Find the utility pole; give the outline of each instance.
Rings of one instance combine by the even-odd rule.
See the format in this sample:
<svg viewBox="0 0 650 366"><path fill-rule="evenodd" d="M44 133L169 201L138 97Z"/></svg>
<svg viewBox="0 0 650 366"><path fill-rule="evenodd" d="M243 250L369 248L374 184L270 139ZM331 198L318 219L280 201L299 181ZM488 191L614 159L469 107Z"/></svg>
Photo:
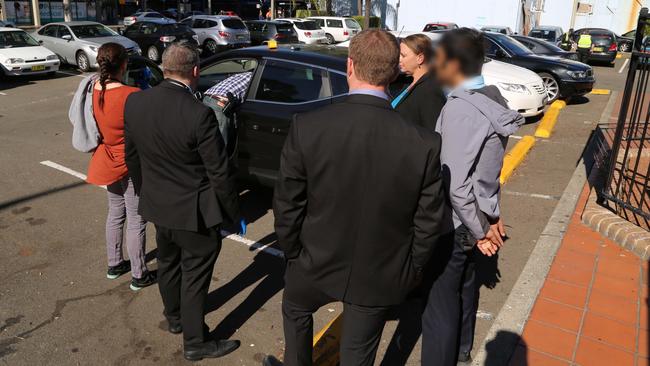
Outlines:
<svg viewBox="0 0 650 366"><path fill-rule="evenodd" d="M38 0L32 0L31 2L32 12L34 24L35 27L40 27L41 25L39 2Z"/></svg>
<svg viewBox="0 0 650 366"><path fill-rule="evenodd" d="M275 0L271 0L271 19L275 19L276 17Z"/></svg>
<svg viewBox="0 0 650 366"><path fill-rule="evenodd" d="M5 0L0 0L0 20L6 21L6 13Z"/></svg>
<svg viewBox="0 0 650 366"><path fill-rule="evenodd" d="M573 6L571 16L570 24L569 29L573 29L575 25L575 20L579 4L579 0L573 0Z"/></svg>
<svg viewBox="0 0 650 366"><path fill-rule="evenodd" d="M63 10L64 20L65 22L69 22L72 21L70 5L70 0L63 0Z"/></svg>
<svg viewBox="0 0 650 366"><path fill-rule="evenodd" d="M370 27L371 6L371 0L365 0L365 5L364 24L364 29L369 29Z"/></svg>

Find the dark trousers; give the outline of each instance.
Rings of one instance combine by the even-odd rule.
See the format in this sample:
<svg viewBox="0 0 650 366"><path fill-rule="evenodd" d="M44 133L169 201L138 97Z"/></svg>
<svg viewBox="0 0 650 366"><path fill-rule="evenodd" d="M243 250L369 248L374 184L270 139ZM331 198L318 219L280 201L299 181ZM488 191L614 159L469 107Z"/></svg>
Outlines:
<svg viewBox="0 0 650 366"><path fill-rule="evenodd" d="M307 366L312 365L313 329L313 314L322 306L337 300L310 286L304 278L292 278L288 267L282 306L285 340L285 347L284 366ZM370 307L344 303L342 334L340 345L340 366L373 366L378 346L390 307Z"/></svg>
<svg viewBox="0 0 650 366"><path fill-rule="evenodd" d="M164 314L169 322L182 324L183 331L184 345L196 345L209 340L209 330L204 321L205 302L213 272L213 268L221 248L221 237L218 227L208 228L200 228L198 232L194 232L171 229L156 225L156 229L158 273L158 284L164 307Z"/></svg>
<svg viewBox="0 0 650 366"><path fill-rule="evenodd" d="M578 48L577 51L579 57L579 61L583 63L587 63L591 54L591 50L588 48Z"/></svg>
<svg viewBox="0 0 650 366"><path fill-rule="evenodd" d="M449 366L456 366L460 343L460 352L470 352L473 342L474 330L478 300L478 293L475 279L473 255L473 248L476 241L465 227L461 225L453 234L453 245L447 245L441 244L434 254L432 266L441 269L430 290L422 319L422 351L421 355L422 365Z"/></svg>

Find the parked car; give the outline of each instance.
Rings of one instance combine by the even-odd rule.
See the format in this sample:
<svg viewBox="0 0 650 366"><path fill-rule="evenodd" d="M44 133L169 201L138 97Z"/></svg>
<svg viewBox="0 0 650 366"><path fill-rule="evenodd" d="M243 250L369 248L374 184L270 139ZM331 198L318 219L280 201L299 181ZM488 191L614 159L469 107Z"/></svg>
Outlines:
<svg viewBox="0 0 650 366"><path fill-rule="evenodd" d="M310 17L306 19L314 20L325 33L328 43L333 44L337 42L342 42L348 40L361 31L361 27L355 19L347 17L335 17L319 16L317 17Z"/></svg>
<svg viewBox="0 0 650 366"><path fill-rule="evenodd" d="M561 97L566 98L583 95L591 92L595 81L592 68L588 65L579 62L561 58L536 55L528 48L510 36L492 32L485 32L485 46L486 56L501 61L526 68L535 72L543 79L547 93L549 103Z"/></svg>
<svg viewBox="0 0 650 366"><path fill-rule="evenodd" d="M536 116L542 113L547 102L547 95L543 81L536 73L527 69L506 63L486 58L482 71L486 85L492 85L496 86L507 101L509 108L517 111L525 117L531 117ZM392 31L390 32L399 39L404 38L412 34L420 33L425 35L431 39L434 47L441 37L442 33L433 32ZM398 95L406 85L410 84L410 77L403 74L390 86L391 95ZM336 45L341 47L349 45L349 41Z"/></svg>
<svg viewBox="0 0 650 366"><path fill-rule="evenodd" d="M446 22L433 22L425 25L423 29L423 32L428 32L442 30L456 29L460 27L456 23Z"/></svg>
<svg viewBox="0 0 650 366"><path fill-rule="evenodd" d="M125 47L128 53L133 55L137 55L141 54L141 49L136 43L124 37L107 27L99 23L87 21L75 21L73 22L66 22L50 23L42 27L33 34L34 38L44 46L58 55L61 61L68 64L75 65L82 71L88 71L93 68L99 67L96 60L98 48L105 43L112 42L118 43Z"/></svg>
<svg viewBox="0 0 650 366"><path fill-rule="evenodd" d="M577 42L581 33L587 32L591 35L593 48L588 60L589 61L604 62L612 64L615 62L618 51L618 46L615 33L609 30L600 28L585 28L574 31L574 40Z"/></svg>
<svg viewBox="0 0 650 366"><path fill-rule="evenodd" d="M480 29L485 32L492 32L499 33L507 35L511 35L514 33L513 32L509 27L505 26L498 26L494 25L496 26L484 26Z"/></svg>
<svg viewBox="0 0 650 366"><path fill-rule="evenodd" d="M194 42L198 45L198 37L187 24L152 21L144 21L135 23L124 30L123 35L137 43L140 49L144 50L146 56L154 62L159 62L164 49L174 42L184 40Z"/></svg>
<svg viewBox="0 0 650 366"><path fill-rule="evenodd" d="M173 23L176 20L165 17L162 13L151 11L145 11L143 12L137 12L131 15L124 18L123 23L125 26L129 26L139 21L155 21L160 23L163 22Z"/></svg>
<svg viewBox="0 0 650 366"><path fill-rule="evenodd" d="M532 29L528 34L528 36L534 38L543 40L549 42L558 46L561 44L564 33L561 27L555 26L540 26Z"/></svg>
<svg viewBox="0 0 650 366"><path fill-rule="evenodd" d="M180 23L190 26L198 37L198 41L202 46L203 50L208 54L214 54L225 49L232 48L245 47L251 45L251 40L250 33L243 21L239 17L216 15L199 15L183 19Z"/></svg>
<svg viewBox="0 0 650 366"><path fill-rule="evenodd" d="M267 43L269 40L274 39L280 44L291 43L299 43L298 36L294 29L293 25L285 22L281 22L260 20L245 21L250 32L251 44L254 45L259 45Z"/></svg>
<svg viewBox="0 0 650 366"><path fill-rule="evenodd" d="M293 24L295 30L298 36L299 42L307 44L329 43L324 30L321 29L316 22L312 20L302 19L294 19L283 18L274 20L281 22L285 22Z"/></svg>
<svg viewBox="0 0 650 366"><path fill-rule="evenodd" d="M15 29L15 24L12 24L14 23L8 21L4 21L0 20L0 27L14 27Z"/></svg>
<svg viewBox="0 0 650 366"><path fill-rule="evenodd" d="M575 61L579 61L579 57L577 53L564 50L554 44L539 38L527 37L528 36L513 35L512 37L530 49L534 53L538 55L550 56L559 57Z"/></svg>
<svg viewBox="0 0 650 366"><path fill-rule="evenodd" d="M618 51L623 52L630 52L632 49L635 40L636 34L636 29L634 29L616 37L618 46Z"/></svg>
<svg viewBox="0 0 650 366"><path fill-rule="evenodd" d="M52 74L59 69L60 62L58 56L54 53L41 45L37 40L24 31L16 28L8 27L0 27L0 77L4 75L13 76L41 74L43 73Z"/></svg>
<svg viewBox="0 0 650 366"><path fill-rule="evenodd" d="M167 18L178 20L180 15L176 8L169 8L163 11L162 10L162 15Z"/></svg>

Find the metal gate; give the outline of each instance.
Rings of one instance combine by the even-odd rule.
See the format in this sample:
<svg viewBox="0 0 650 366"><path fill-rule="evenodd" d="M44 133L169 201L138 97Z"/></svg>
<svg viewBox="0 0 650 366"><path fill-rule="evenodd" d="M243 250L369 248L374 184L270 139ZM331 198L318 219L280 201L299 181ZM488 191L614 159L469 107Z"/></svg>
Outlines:
<svg viewBox="0 0 650 366"><path fill-rule="evenodd" d="M618 214L631 221L647 228L647 224L650 219L649 195L650 161L650 133L649 128L650 110L648 106L650 102L650 94L647 89L650 78L650 35L650 26L650 15L647 8L643 8L640 13L624 91L614 137L607 179L603 194L604 198L608 200Z"/></svg>

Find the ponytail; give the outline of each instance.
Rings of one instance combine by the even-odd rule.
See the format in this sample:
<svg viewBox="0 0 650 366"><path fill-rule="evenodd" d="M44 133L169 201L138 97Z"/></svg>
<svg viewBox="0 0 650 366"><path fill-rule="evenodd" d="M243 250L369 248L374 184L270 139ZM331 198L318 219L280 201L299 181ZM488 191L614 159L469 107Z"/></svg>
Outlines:
<svg viewBox="0 0 650 366"><path fill-rule="evenodd" d="M108 80L117 78L117 74L120 70L122 65L127 60L128 56L126 49L120 44L110 42L101 46L98 51L97 61L99 65L99 81L101 88L99 98L99 105L100 109L103 109L104 103L104 97L106 89L106 85Z"/></svg>

